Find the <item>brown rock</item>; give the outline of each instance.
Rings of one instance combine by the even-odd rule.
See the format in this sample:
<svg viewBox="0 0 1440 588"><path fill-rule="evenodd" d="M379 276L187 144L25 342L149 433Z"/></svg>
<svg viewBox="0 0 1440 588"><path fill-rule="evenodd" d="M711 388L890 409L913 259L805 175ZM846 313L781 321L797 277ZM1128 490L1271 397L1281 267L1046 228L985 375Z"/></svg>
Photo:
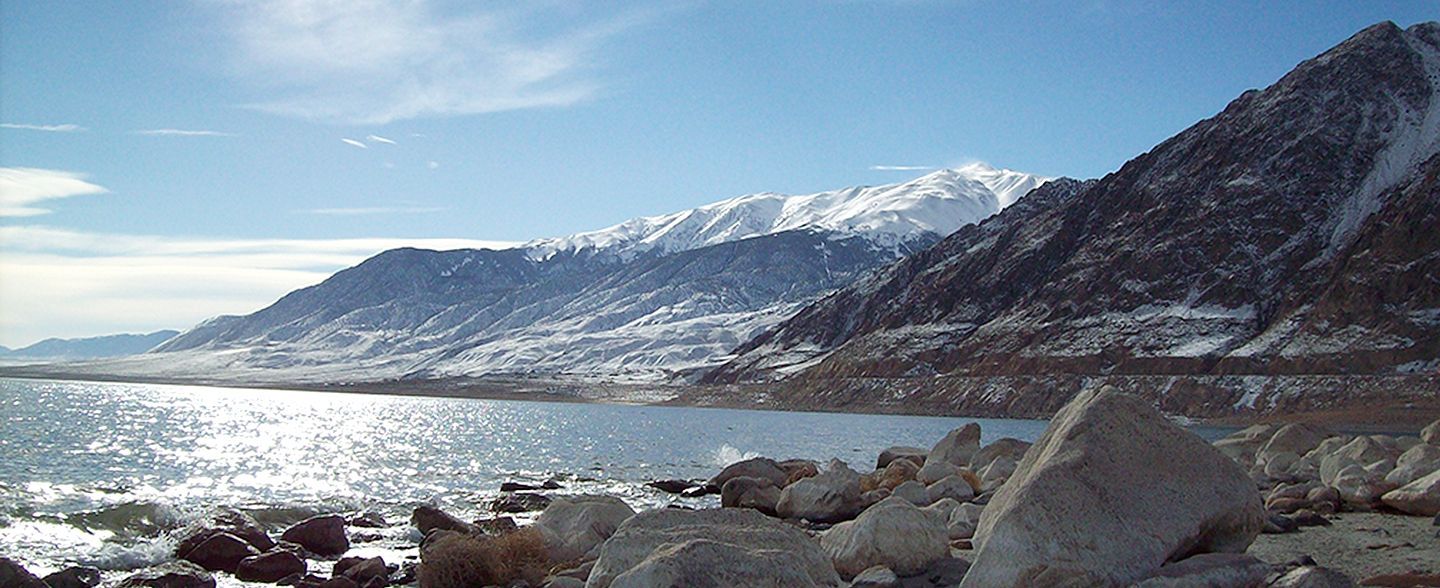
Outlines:
<svg viewBox="0 0 1440 588"><path fill-rule="evenodd" d="M349 549L349 542L346 533L346 523L343 517L336 515L322 515L307 519L287 529L282 535L282 540L298 544L311 553L322 556L340 555Z"/></svg>
<svg viewBox="0 0 1440 588"><path fill-rule="evenodd" d="M274 583L289 576L306 573L307 566L304 560L292 552L277 550L249 557L240 561L234 573L237 579L248 582Z"/></svg>
<svg viewBox="0 0 1440 588"><path fill-rule="evenodd" d="M207 570L218 571L234 572L241 561L249 557L259 555L259 551L243 539L225 532L221 532L211 535L181 558L199 565Z"/></svg>

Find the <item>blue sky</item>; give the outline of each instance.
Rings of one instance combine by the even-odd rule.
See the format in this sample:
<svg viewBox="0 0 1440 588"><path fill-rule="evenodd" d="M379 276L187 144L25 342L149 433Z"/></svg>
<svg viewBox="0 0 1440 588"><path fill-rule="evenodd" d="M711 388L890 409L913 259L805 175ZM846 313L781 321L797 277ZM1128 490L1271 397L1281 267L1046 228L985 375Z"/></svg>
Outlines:
<svg viewBox="0 0 1440 588"><path fill-rule="evenodd" d="M1433 2L1040 2L970 1L594 3L564 2L500 3L387 0L175 1L159 2L0 2L0 165L8 174L0 191L0 345L23 345L42 338L185 327L213 314L249 312L383 248L405 243L445 247L556 236L762 190L797 193L906 180L921 171L876 171L875 166L949 166L974 160L1045 175L1098 177L1223 106L1245 89L1260 87L1369 24L1388 19L1405 26L1440 15Z"/></svg>

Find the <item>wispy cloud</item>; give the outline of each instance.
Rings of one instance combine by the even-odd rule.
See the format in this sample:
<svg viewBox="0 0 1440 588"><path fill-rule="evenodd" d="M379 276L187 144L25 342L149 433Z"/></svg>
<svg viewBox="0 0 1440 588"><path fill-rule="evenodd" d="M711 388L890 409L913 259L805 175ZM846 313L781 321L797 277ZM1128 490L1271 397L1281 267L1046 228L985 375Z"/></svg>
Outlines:
<svg viewBox="0 0 1440 588"><path fill-rule="evenodd" d="M363 149L367 149L369 147L365 143L358 140L347 138L341 138L340 140L345 143L352 146Z"/></svg>
<svg viewBox="0 0 1440 588"><path fill-rule="evenodd" d="M108 192L104 187L85 181L85 175L73 172L34 168L0 167L0 217L22 217L49 214L52 210L35 206L41 202L81 195L99 194Z"/></svg>
<svg viewBox="0 0 1440 588"><path fill-rule="evenodd" d="M132 131L134 134L152 136L205 137L232 137L237 136L232 133L209 130L195 130L164 128L159 129L149 129Z"/></svg>
<svg viewBox="0 0 1440 588"><path fill-rule="evenodd" d="M371 134L366 137L366 140L371 142L388 144L393 145L397 144L394 140L384 137L376 135Z"/></svg>
<svg viewBox="0 0 1440 588"><path fill-rule="evenodd" d="M0 123L0 128L49 132L71 133L72 132L82 132L88 130L84 127L72 124L42 125L15 123Z"/></svg>
<svg viewBox="0 0 1440 588"><path fill-rule="evenodd" d="M336 271L356 264L380 251L406 246L440 250L466 248L506 248L516 243L454 239L397 239L387 238L315 240L277 239L209 239L81 232L41 226L0 226L0 309L0 344L18 346L51 336L69 337L187 327L219 314L241 314L256 311L294 289L318 283Z"/></svg>
<svg viewBox="0 0 1440 588"><path fill-rule="evenodd" d="M257 90L272 97L252 105L263 111L309 119L356 124L379 124L420 117L463 115L573 104L592 97L602 85L592 71L599 48L609 38L646 19L635 15L592 20L571 26L575 19L567 10L547 9L545 4L490 5L464 4L439 10L425 0L270 0L258 2L224 4L234 41L233 56L236 72L254 82Z"/></svg>
<svg viewBox="0 0 1440 588"><path fill-rule="evenodd" d="M318 215L343 216L378 215L383 214L420 214L442 212L448 209L441 207L413 207L380 206L376 207L349 207L308 209L296 211L301 213Z"/></svg>
<svg viewBox="0 0 1440 588"><path fill-rule="evenodd" d="M927 171L937 169L933 166L913 165L873 165L868 168L872 171Z"/></svg>

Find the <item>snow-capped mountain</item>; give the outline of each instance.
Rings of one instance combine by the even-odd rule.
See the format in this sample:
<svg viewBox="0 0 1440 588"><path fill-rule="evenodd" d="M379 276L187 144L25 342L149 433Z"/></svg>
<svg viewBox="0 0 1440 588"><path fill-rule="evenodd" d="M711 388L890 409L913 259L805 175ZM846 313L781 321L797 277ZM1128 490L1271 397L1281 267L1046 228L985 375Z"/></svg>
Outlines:
<svg viewBox="0 0 1440 588"><path fill-rule="evenodd" d="M104 369L172 378L215 373L249 381L314 381L560 373L654 379L718 364L732 349L817 298L956 230L994 215L1026 185L1043 183L1044 178L973 165L887 186L849 188L808 195L753 194L667 215L634 219L606 229L533 242L508 250L429 251L405 249L384 252L315 286L298 290L250 316L215 318L181 334L145 357L105 364Z"/></svg>
<svg viewBox="0 0 1440 588"><path fill-rule="evenodd" d="M885 247L903 248L930 235L948 235L962 226L986 219L1049 178L993 168L981 162L954 169L940 170L908 182L874 187L856 187L799 196L768 193L747 195L667 215L637 218L607 228L558 238L536 240L523 246L538 260L562 253L604 252L627 259L642 253L668 254L753 237L797 230L824 231L846 236L860 236Z"/></svg>
<svg viewBox="0 0 1440 588"><path fill-rule="evenodd" d="M1424 23L1405 30L1385 22L1302 64L1269 88L1245 92L1214 117L1200 122L1095 182L1048 182L1002 213L827 297L738 349L739 357L707 375L711 382L783 381L765 388L781 404L809 408L904 403L969 414L1046 415L1081 387L1104 379L1150 396L1163 407L1185 414L1219 416L1244 411L1316 409L1389 402L1424 393L1432 403L1440 369L1440 174L1440 24Z"/></svg>

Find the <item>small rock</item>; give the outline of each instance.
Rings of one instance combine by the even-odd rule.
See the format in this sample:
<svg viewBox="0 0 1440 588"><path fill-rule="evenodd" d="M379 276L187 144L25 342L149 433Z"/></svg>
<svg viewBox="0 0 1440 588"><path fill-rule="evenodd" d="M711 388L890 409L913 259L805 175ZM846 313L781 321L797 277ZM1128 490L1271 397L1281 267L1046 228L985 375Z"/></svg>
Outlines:
<svg viewBox="0 0 1440 588"><path fill-rule="evenodd" d="M961 476L955 475L947 477L929 485L926 489L927 494L931 502L937 501L947 497L963 503L969 501L975 497L975 489Z"/></svg>
<svg viewBox="0 0 1440 588"><path fill-rule="evenodd" d="M787 552L744 548L738 545L705 539L693 539L680 543L662 545L637 564L615 577L610 584L610 588L656 588L694 586L816 586L810 576L792 562Z"/></svg>
<svg viewBox="0 0 1440 588"><path fill-rule="evenodd" d="M177 534L178 538L174 552L176 557L182 558L201 543L218 533L228 533L244 540L260 552L267 551L275 547L275 543L251 516L238 510L227 508L219 508L211 511L203 522L186 528Z"/></svg>
<svg viewBox="0 0 1440 588"><path fill-rule="evenodd" d="M1357 585L1352 579L1334 570L1312 565L1297 567L1286 572L1267 584L1271 588L1353 588Z"/></svg>
<svg viewBox="0 0 1440 588"><path fill-rule="evenodd" d="M384 584L388 584L390 571L381 557L373 557L368 559L356 558L346 558L340 562L350 560L348 565L342 566L338 561L331 576L343 576L355 581L357 585L364 586L370 583L372 579L379 578L384 580Z"/></svg>
<svg viewBox="0 0 1440 588"><path fill-rule="evenodd" d="M921 468L909 460L894 460L879 472L876 487L892 490L906 482L916 480Z"/></svg>
<svg viewBox="0 0 1440 588"><path fill-rule="evenodd" d="M467 533L473 532L473 526L435 507L427 505L422 505L415 508L412 514L411 521L412 525L420 531L422 536L428 535L433 531L439 529Z"/></svg>
<svg viewBox="0 0 1440 588"><path fill-rule="evenodd" d="M538 486L529 484L510 481L501 482L500 489L501 492L510 492L535 491L542 489Z"/></svg>
<svg viewBox="0 0 1440 588"><path fill-rule="evenodd" d="M508 516L499 516L490 518L478 519L474 521L473 528L477 531L486 535L495 536L503 535L518 530L518 526L513 518Z"/></svg>
<svg viewBox="0 0 1440 588"><path fill-rule="evenodd" d="M882 565L877 565L867 569L856 575L850 584L850 588L899 588L901 584L899 579L893 571Z"/></svg>
<svg viewBox="0 0 1440 588"><path fill-rule="evenodd" d="M549 497L540 494L521 492L519 493L503 494L490 502L490 510L494 512L515 513L531 512L545 509L552 501Z"/></svg>
<svg viewBox="0 0 1440 588"><path fill-rule="evenodd" d="M143 570L127 577L118 584L116 588L215 588L216 584L214 578L209 572L197 565L186 561L175 561Z"/></svg>
<svg viewBox="0 0 1440 588"><path fill-rule="evenodd" d="M1326 517L1312 510L1305 509L1298 511L1290 517L1299 527L1324 526L1330 526L1333 524Z"/></svg>
<svg viewBox="0 0 1440 588"><path fill-rule="evenodd" d="M830 523L851 519L860 509L860 475L836 459L823 474L798 481L784 488L777 503L776 511L779 516L786 518L801 518L818 522Z"/></svg>
<svg viewBox="0 0 1440 588"><path fill-rule="evenodd" d="M374 512L365 512L349 519L348 524L351 526L363 528L384 528L390 526L381 514Z"/></svg>
<svg viewBox="0 0 1440 588"><path fill-rule="evenodd" d="M917 481L911 480L896 487L891 491L891 496L905 500L916 506L926 506L931 503L926 486Z"/></svg>
<svg viewBox="0 0 1440 588"><path fill-rule="evenodd" d="M322 556L332 556L342 554L349 549L349 542L345 531L346 525L344 517L336 515L320 515L302 521L286 530L282 535L282 540L293 542L314 554Z"/></svg>
<svg viewBox="0 0 1440 588"><path fill-rule="evenodd" d="M563 576L554 576L547 579L541 588L585 588L585 581L574 578Z"/></svg>
<svg viewBox="0 0 1440 588"><path fill-rule="evenodd" d="M1270 513L1267 517L1262 533L1269 534L1283 534L1297 531L1299 527L1298 523L1289 517L1281 514Z"/></svg>
<svg viewBox="0 0 1440 588"><path fill-rule="evenodd" d="M1277 568L1250 555L1226 553L1210 553L1197 555L1175 563L1166 564L1149 578L1137 584L1137 588L1185 588L1201 586L1260 586Z"/></svg>
<svg viewBox="0 0 1440 588"><path fill-rule="evenodd" d="M694 487L698 486L698 484L685 480L671 479L647 482L645 485L671 494L680 494Z"/></svg>
<svg viewBox="0 0 1440 588"><path fill-rule="evenodd" d="M951 587L959 585L970 568L970 562L964 559L955 557L947 557L932 562L920 575L902 578L901 583L904 588L918 588Z"/></svg>
<svg viewBox="0 0 1440 588"><path fill-rule="evenodd" d="M1423 428L1420 434L1420 439L1425 443L1433 445L1440 445L1440 418Z"/></svg>
<svg viewBox="0 0 1440 588"><path fill-rule="evenodd" d="M714 494L720 494L721 488L708 483L702 485L696 486L682 492L680 496L690 498L696 498Z"/></svg>
<svg viewBox="0 0 1440 588"><path fill-rule="evenodd" d="M274 583L291 576L303 576L307 570L307 566L304 560L294 553L281 550L277 550L245 558L238 565L234 573L237 579L248 582Z"/></svg>
<svg viewBox="0 0 1440 588"><path fill-rule="evenodd" d="M981 448L970 460L969 469L979 471L998 458L1006 458L1013 462L1018 463L1033 444L1009 437L999 439Z"/></svg>
<svg viewBox="0 0 1440 588"><path fill-rule="evenodd" d="M73 566L47 576L43 579L44 584L52 588L91 588L100 584L101 580L101 572L97 568L85 566ZM0 579L0 586L10 586L15 585Z"/></svg>

